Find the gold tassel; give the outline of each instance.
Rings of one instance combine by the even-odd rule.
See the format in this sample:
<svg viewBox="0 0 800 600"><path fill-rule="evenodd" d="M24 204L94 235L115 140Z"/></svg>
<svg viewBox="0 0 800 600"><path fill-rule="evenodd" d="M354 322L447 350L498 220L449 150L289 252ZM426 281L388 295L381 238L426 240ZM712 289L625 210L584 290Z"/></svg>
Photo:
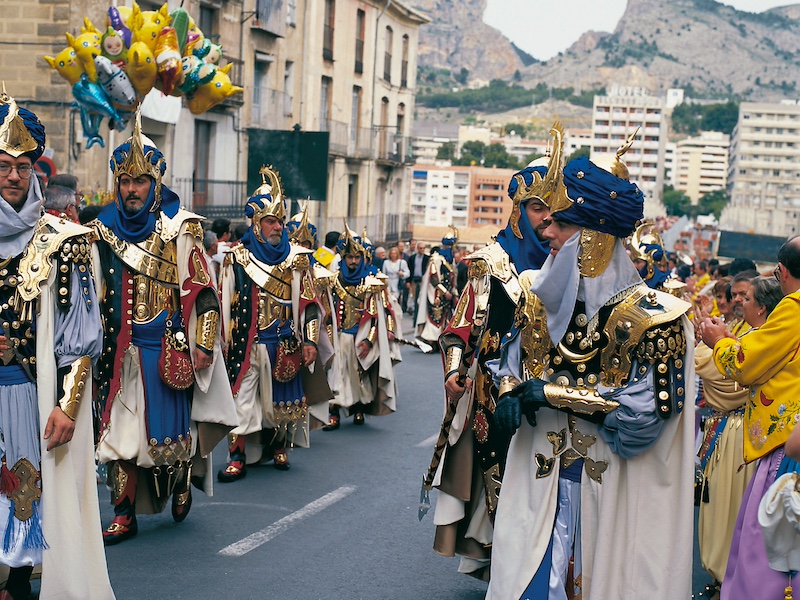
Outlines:
<svg viewBox="0 0 800 600"><path fill-rule="evenodd" d="M789 584L785 589L784 596L784 600L793 600L793 589L791 583L791 579Z"/></svg>

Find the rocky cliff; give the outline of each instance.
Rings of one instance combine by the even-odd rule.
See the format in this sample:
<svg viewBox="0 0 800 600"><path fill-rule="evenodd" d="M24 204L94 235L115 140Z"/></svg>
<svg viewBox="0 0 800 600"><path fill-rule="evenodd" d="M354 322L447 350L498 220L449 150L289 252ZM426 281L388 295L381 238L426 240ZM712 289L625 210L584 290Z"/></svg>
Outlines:
<svg viewBox="0 0 800 600"><path fill-rule="evenodd" d="M757 14L739 11L713 0L629 0L624 14L613 33L588 31L563 54L548 61L525 66L511 43L496 30L481 22L487 0L410 0L411 4L430 14L434 21L422 29L420 39L420 65L448 68L456 74L463 68L469 69L471 79L509 78L519 69L523 85L530 86L543 82L552 87L574 87L584 90L616 85L645 86L654 94L671 87L693 88L699 95L724 97L737 96L747 99L771 99L800 96L795 84L800 78L800 5L778 8Z"/></svg>
<svg viewBox="0 0 800 600"><path fill-rule="evenodd" d="M510 78L516 71L524 69L524 63L510 41L497 30L483 23L483 15L488 0L409 0L408 4L425 12L433 19L431 23L421 28L419 43L420 65L428 67L448 69L457 74L464 68L468 70L470 79L488 81L495 78Z"/></svg>

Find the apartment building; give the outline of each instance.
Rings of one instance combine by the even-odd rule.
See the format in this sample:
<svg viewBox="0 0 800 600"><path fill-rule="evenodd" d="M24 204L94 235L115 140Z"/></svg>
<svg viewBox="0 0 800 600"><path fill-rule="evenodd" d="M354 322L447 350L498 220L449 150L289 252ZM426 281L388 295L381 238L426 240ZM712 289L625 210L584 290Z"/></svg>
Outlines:
<svg viewBox="0 0 800 600"><path fill-rule="evenodd" d="M413 169L409 208L411 225L420 225L445 227L451 224L460 228L479 228L490 226L500 229L505 227L513 205L507 194L507 186L515 170L474 166L439 166L416 164Z"/></svg>
<svg viewBox="0 0 800 600"><path fill-rule="evenodd" d="M631 181L637 184L645 196L645 217L654 217L665 213L661 199L663 184L663 166L667 134L664 98L651 96L645 89L614 86L611 94L604 96L595 96L593 106L591 160L600 163L610 160L618 149L634 131L639 130L635 140L623 159L629 169Z"/></svg>
<svg viewBox="0 0 800 600"><path fill-rule="evenodd" d="M800 106L794 101L784 101L780 103L763 103L745 102L740 105L738 122L731 137L728 188L730 199L720 218L720 229L784 237L790 237L800 232Z"/></svg>
<svg viewBox="0 0 800 600"><path fill-rule="evenodd" d="M710 192L726 188L727 180L729 135L719 132L702 132L699 136L691 137L676 142L674 156L674 171L673 175L674 187L687 195L695 205L699 203L700 198Z"/></svg>
<svg viewBox="0 0 800 600"><path fill-rule="evenodd" d="M436 157L441 146L447 143L452 143L455 152L458 141L460 125L452 123L441 123L430 121L414 121L411 141L412 147L412 156L417 164L436 164Z"/></svg>

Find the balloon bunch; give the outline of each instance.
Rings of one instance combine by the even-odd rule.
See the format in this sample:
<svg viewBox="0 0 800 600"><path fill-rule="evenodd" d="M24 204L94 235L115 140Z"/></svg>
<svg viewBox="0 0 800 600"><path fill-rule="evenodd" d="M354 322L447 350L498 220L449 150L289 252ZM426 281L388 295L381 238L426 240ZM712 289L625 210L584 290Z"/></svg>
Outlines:
<svg viewBox="0 0 800 600"><path fill-rule="evenodd" d="M110 129L123 130L139 104L154 86L165 95L184 96L192 114L201 114L234 94L242 92L243 88L232 84L228 75L232 65L218 66L222 53L222 47L206 39L190 15L180 7L169 14L166 2L158 11L142 11L134 1L132 7L113 6L108 9L105 32L98 30L86 16L78 37L66 33L67 46L56 57L43 57L70 85L80 113L87 149L98 143L103 148L105 143L99 132L103 119L108 118Z"/></svg>

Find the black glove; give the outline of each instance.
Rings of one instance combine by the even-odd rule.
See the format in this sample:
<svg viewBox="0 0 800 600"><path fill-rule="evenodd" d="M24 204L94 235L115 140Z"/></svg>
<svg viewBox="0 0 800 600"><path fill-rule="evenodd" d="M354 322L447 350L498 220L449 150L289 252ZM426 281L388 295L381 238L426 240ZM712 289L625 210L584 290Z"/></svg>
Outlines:
<svg viewBox="0 0 800 600"><path fill-rule="evenodd" d="M535 412L540 406L548 406L545 395L543 390L546 382L539 379L531 379L519 385L508 394L517 397L522 407L523 411Z"/></svg>
<svg viewBox="0 0 800 600"><path fill-rule="evenodd" d="M509 437L514 434L521 424L521 405L519 399L512 393L506 393L498 401L494 413L494 419L497 426L501 433Z"/></svg>

